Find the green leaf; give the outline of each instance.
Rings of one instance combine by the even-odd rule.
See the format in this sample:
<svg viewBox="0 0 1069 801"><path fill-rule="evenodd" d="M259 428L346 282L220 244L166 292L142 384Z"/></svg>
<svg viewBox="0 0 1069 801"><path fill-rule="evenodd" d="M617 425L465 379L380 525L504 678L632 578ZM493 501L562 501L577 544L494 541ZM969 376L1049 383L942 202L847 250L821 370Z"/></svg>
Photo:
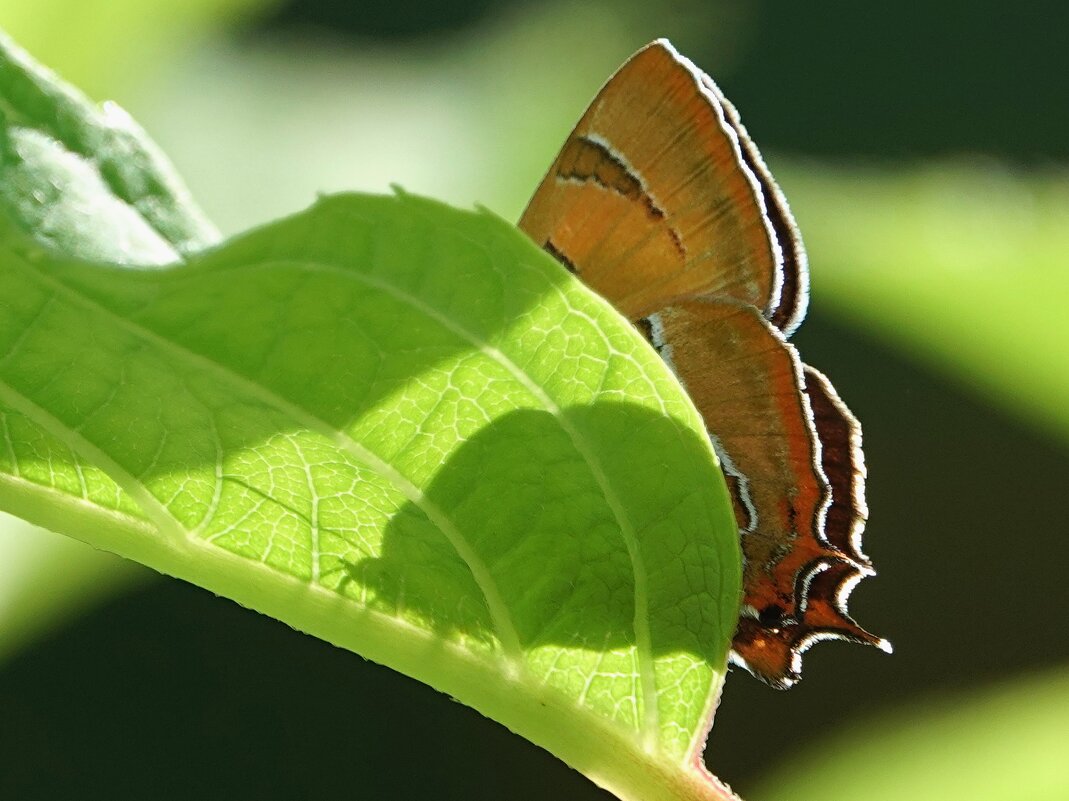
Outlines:
<svg viewBox="0 0 1069 801"><path fill-rule="evenodd" d="M142 264L173 262L184 249L214 241L216 236L164 158L138 127L112 105L99 109L0 35L0 210L18 228L51 247L72 256ZM0 561L4 566L0 600L0 654L9 653L74 610L102 598L146 574L123 561L47 531L35 530L0 517ZM26 438L44 442L48 435L24 422ZM34 3L34 12L48 13L40 4Z"/></svg>
<svg viewBox="0 0 1069 801"><path fill-rule="evenodd" d="M428 682L539 743L625 798L716 798L721 792L697 765L737 617L740 579L737 533L727 493L700 418L667 368L630 325L512 227L485 213L466 213L410 197L342 196L171 267L138 268L69 261L12 235L0 255L0 507L195 583Z"/></svg>
<svg viewBox="0 0 1069 801"><path fill-rule="evenodd" d="M1069 184L1064 175L1016 176L992 167L955 167L944 165L904 172L821 169L787 171L784 183L799 218L814 266L815 298L829 300L829 308L859 326L872 329L1018 413L1069 438L1069 361L1065 353L1069 320L1058 300L1069 296Z"/></svg>
<svg viewBox="0 0 1069 801"><path fill-rule="evenodd" d="M137 263L165 263L218 241L218 234L194 204L170 165L140 127L119 107L111 102L99 107L38 64L0 32L0 209L38 240L64 252L91 258Z"/></svg>
<svg viewBox="0 0 1069 801"><path fill-rule="evenodd" d="M1069 797L1069 762L1065 760L1067 717L1069 706L1069 671L1063 670L1019 678L1003 685L956 698L939 698L922 709L902 710L847 729L837 737L816 744L766 780L750 797L756 799L815 798L824 801L899 801L943 801L947 799L1061 801Z"/></svg>

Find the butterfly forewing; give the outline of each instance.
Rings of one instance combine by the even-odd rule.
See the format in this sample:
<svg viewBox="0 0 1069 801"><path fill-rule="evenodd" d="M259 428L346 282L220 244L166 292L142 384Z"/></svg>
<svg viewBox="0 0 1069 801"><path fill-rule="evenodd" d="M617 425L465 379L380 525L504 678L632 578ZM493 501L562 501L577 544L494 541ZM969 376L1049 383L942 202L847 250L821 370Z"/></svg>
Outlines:
<svg viewBox="0 0 1069 801"><path fill-rule="evenodd" d="M726 117L719 95L703 83L703 74L665 43L657 42L639 52L605 85L577 125L525 211L519 225L539 244L562 255L589 284L634 320L663 307L675 299L709 294L735 298L773 314L780 304L783 252L765 208L765 195L754 172L744 164L737 130Z"/></svg>
<svg viewBox="0 0 1069 801"><path fill-rule="evenodd" d="M773 178L759 151L748 134L735 107L720 93L719 89L708 76L703 74L702 81L707 91L715 95L723 107L726 120L736 132L743 161L757 179L768 218L781 250L782 264L782 284L777 304L765 312L772 324L789 337L804 319L808 303L809 287L808 262L799 229L783 193Z"/></svg>

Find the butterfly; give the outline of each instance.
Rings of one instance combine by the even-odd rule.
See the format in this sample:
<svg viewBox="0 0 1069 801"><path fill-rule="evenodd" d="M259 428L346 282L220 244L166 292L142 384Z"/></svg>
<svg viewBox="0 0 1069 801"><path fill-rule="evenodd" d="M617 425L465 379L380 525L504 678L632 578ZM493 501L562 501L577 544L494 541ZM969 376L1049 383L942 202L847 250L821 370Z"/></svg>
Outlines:
<svg viewBox="0 0 1069 801"><path fill-rule="evenodd" d="M734 108L705 73L661 38L634 54L606 83L574 129L523 213L518 227L631 320L674 371L702 415L730 489L744 558L744 585L740 618L730 660L776 688L790 688L800 677L802 653L815 641L840 638L891 650L888 642L860 628L847 613L847 598L858 581L875 573L860 547L867 514L860 426L825 376L802 362L788 339L805 317L809 287L807 257L790 208Z"/></svg>

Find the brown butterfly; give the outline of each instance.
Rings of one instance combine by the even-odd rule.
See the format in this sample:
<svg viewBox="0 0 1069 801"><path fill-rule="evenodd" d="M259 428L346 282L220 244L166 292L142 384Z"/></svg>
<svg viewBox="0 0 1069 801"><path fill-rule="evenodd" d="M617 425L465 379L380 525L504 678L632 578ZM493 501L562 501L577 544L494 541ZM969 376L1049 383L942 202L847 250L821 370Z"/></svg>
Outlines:
<svg viewBox="0 0 1069 801"><path fill-rule="evenodd" d="M803 246L789 207L735 111L710 78L662 39L640 50L605 84L571 134L520 219L520 228L634 322L675 372L703 416L732 493L745 563L742 613L733 643L732 660L776 688L788 688L800 678L801 653L816 640L838 638L890 649L888 642L861 629L847 614L846 600L855 583L875 572L859 547L867 511L864 498L865 473L859 424L821 373L802 363L787 339L803 319L808 299L808 269Z"/></svg>

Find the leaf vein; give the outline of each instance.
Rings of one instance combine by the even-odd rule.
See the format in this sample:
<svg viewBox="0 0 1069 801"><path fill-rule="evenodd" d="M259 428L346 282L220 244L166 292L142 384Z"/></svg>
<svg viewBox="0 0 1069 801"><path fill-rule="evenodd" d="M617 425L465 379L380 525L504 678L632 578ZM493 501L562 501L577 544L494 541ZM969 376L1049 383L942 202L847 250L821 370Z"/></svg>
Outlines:
<svg viewBox="0 0 1069 801"><path fill-rule="evenodd" d="M617 523L631 562L635 589L635 611L633 624L642 690L644 740L649 748L655 745L659 728L658 695L649 622L649 607L647 575L634 528L602 465L580 431L573 426L556 402L517 364L500 350L416 297L391 284L360 273L342 270L331 265L302 259L292 262L301 266L343 276L380 290L420 311L471 344L507 370L558 422L588 466Z"/></svg>
<svg viewBox="0 0 1069 801"><path fill-rule="evenodd" d="M0 400L35 423L62 442L72 451L100 468L131 496L153 524L176 545L185 540L187 533L182 525L145 485L98 447L4 381L0 379Z"/></svg>
<svg viewBox="0 0 1069 801"><path fill-rule="evenodd" d="M120 327L142 340L147 340L163 350L243 390L269 407L276 408L310 430L324 436L343 452L382 475L427 516L431 522L447 539L471 572L483 595L505 656L518 668L522 652L519 637L507 608L488 569L452 520L415 485L396 468L342 431L309 411L228 366L187 348L119 314L88 296L84 292L17 259L10 259L11 263L18 263L26 273L77 302L107 317ZM101 458L111 461L102 451L90 445ZM153 504L164 509L153 497Z"/></svg>
<svg viewBox="0 0 1069 801"><path fill-rule="evenodd" d="M12 466L12 475L18 479L21 475L20 467L8 424L8 415L0 411L0 426L2 426L4 441L10 457Z"/></svg>

